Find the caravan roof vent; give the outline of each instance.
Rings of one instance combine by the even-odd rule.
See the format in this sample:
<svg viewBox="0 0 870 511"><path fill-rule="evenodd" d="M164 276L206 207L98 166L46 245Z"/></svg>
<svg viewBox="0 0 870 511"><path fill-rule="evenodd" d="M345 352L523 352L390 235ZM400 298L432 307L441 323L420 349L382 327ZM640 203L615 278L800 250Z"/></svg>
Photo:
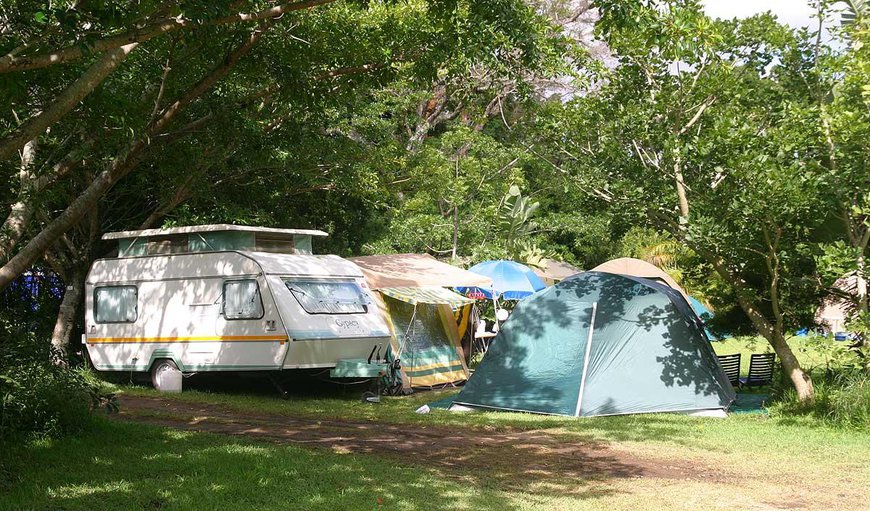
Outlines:
<svg viewBox="0 0 870 511"><path fill-rule="evenodd" d="M123 257L231 250L241 250L296 254L312 254L312 237L326 237L327 233L319 230L297 229L286 229L219 224L132 231L114 232L103 235L102 240L118 240L118 256Z"/></svg>

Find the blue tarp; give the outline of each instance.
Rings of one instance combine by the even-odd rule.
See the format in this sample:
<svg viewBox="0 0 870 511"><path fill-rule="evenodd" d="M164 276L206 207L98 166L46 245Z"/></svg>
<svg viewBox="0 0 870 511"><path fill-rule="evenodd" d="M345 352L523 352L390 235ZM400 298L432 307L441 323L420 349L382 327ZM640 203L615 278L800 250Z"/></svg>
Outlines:
<svg viewBox="0 0 870 511"><path fill-rule="evenodd" d="M706 324L713 317L713 313L701 302L693 297L689 296L688 299L691 306L696 315ZM712 341L716 341L720 340L720 337L715 335L705 326L704 331L708 338Z"/></svg>

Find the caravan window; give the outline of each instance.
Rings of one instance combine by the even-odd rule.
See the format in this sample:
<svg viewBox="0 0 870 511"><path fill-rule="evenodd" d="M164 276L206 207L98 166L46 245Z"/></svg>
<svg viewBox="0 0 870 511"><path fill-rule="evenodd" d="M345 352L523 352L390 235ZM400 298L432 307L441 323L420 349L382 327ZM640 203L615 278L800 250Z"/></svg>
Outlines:
<svg viewBox="0 0 870 511"><path fill-rule="evenodd" d="M343 314L366 313L370 301L367 295L359 285L351 281L301 281L285 280L285 284L306 312L310 314Z"/></svg>
<svg viewBox="0 0 870 511"><path fill-rule="evenodd" d="M261 319L264 315L264 311L261 296L259 290L258 281L251 279L233 280L224 282L223 293L223 310L225 318L229 320L246 319Z"/></svg>
<svg viewBox="0 0 870 511"><path fill-rule="evenodd" d="M94 292L94 318L97 323L132 323L136 321L138 317L138 292L136 286L106 286L102 287L97 287Z"/></svg>

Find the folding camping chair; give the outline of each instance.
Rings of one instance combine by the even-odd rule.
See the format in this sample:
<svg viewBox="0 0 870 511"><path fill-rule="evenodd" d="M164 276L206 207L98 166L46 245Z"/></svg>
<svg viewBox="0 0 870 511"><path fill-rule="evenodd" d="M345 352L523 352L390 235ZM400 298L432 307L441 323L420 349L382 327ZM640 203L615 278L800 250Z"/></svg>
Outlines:
<svg viewBox="0 0 870 511"><path fill-rule="evenodd" d="M763 354L751 354L749 373L746 378L740 378L740 386L766 386L772 383L773 370L775 358L775 353L767 353Z"/></svg>
<svg viewBox="0 0 870 511"><path fill-rule="evenodd" d="M728 378L731 385L736 388L740 383L741 353L734 353L736 354L722 355L717 356L720 365Z"/></svg>

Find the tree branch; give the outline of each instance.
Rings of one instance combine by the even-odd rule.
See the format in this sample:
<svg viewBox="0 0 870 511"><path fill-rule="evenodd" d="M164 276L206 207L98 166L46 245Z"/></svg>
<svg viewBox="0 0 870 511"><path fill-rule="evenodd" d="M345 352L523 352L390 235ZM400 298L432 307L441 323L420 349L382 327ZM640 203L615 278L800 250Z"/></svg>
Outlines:
<svg viewBox="0 0 870 511"><path fill-rule="evenodd" d="M166 60L163 71L158 91L154 102L154 106L150 117L149 122L153 120L157 116L163 96L167 79L171 70L170 66L174 49L174 43L173 48L169 50L169 55Z"/></svg>
<svg viewBox="0 0 870 511"><path fill-rule="evenodd" d="M140 43L161 35L184 29L193 29L209 26L225 25L243 22L260 21L278 17L286 13L310 8L334 2L337 0L308 0L283 4L252 13L237 13L201 23L197 23L181 17L167 19L163 21L89 43L86 49L79 43L47 53L25 56L6 55L0 58L0 73L36 69L77 60L88 54L98 53L120 47L132 43Z"/></svg>
<svg viewBox="0 0 870 511"><path fill-rule="evenodd" d="M228 54L220 64L193 86L180 98L163 110L157 119L147 126L143 135L96 177L86 189L56 218L34 237L12 258L0 270L0 290L4 289L11 281L28 268L61 236L80 221L83 217L116 182L134 169L155 136L162 132L178 113L208 90L218 81L227 75L230 71L256 44L274 20L261 21L259 27L240 45Z"/></svg>
<svg viewBox="0 0 870 511"><path fill-rule="evenodd" d="M358 66L352 66L335 69L315 75L313 80L321 80L334 77L353 74L360 74L382 69L386 67L388 64L380 63L374 63L372 64L366 64Z"/></svg>
<svg viewBox="0 0 870 511"><path fill-rule="evenodd" d="M139 43L131 43L108 52L93 64L74 82L56 97L54 101L41 113L32 117L11 134L0 142L0 161L5 160L26 143L39 135L65 115L78 104L88 95L137 47Z"/></svg>
<svg viewBox="0 0 870 511"><path fill-rule="evenodd" d="M685 134L700 118L704 112L715 100L715 96L711 96L706 100L702 103L694 115L685 126L682 127L678 133L679 136Z"/></svg>

